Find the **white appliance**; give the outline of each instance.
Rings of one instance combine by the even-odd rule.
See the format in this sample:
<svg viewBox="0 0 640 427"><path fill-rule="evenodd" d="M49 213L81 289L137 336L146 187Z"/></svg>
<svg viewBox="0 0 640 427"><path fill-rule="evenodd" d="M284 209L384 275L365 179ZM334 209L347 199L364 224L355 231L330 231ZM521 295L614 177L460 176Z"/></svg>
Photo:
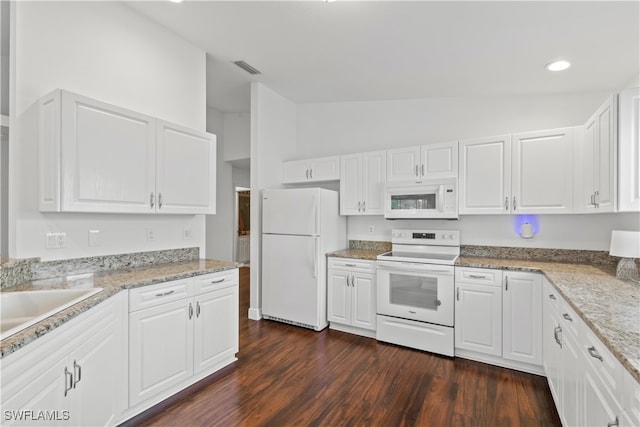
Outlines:
<svg viewBox="0 0 640 427"><path fill-rule="evenodd" d="M319 188L303 188L299 189L267 189L262 193L262 316L266 318L312 329L318 331L327 327L326 252L347 248L346 227L346 218L339 216L339 199L338 192Z"/></svg>
<svg viewBox="0 0 640 427"><path fill-rule="evenodd" d="M457 178L446 178L437 180L425 180L415 183L388 183L385 190L385 209L384 216L388 219L458 219L458 205Z"/></svg>
<svg viewBox="0 0 640 427"><path fill-rule="evenodd" d="M376 336L378 340L450 356L454 356L454 265L460 253L459 230L401 230L393 229L392 234L392 251L377 256L377 329Z"/></svg>

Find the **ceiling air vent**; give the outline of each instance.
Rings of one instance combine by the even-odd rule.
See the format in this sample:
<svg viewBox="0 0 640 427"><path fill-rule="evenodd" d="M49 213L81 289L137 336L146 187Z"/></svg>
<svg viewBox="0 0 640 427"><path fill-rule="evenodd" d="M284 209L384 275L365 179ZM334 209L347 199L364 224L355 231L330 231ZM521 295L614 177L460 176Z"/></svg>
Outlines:
<svg viewBox="0 0 640 427"><path fill-rule="evenodd" d="M254 75L261 74L261 72L244 61L242 60L238 60L240 61L234 61L233 63L250 74Z"/></svg>

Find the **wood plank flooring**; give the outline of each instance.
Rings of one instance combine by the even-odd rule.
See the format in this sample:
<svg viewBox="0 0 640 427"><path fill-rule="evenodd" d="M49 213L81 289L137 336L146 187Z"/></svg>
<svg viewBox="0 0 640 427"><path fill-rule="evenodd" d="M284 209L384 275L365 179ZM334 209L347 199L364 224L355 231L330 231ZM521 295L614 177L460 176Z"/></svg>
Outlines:
<svg viewBox="0 0 640 427"><path fill-rule="evenodd" d="M370 339L326 329L320 333L271 321L251 321L246 318L249 302L249 270L243 267L240 273L240 350L237 362L126 423L127 426L492 426L561 426L560 422L545 378L462 359L454 359L383 343Z"/></svg>

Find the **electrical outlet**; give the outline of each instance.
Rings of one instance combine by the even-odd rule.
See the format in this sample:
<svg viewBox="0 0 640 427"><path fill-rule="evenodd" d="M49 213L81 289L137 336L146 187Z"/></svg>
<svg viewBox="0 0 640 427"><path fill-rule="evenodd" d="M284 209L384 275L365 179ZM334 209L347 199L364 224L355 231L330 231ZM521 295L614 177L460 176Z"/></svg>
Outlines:
<svg viewBox="0 0 640 427"><path fill-rule="evenodd" d="M369 228L369 233L373 233L375 229L376 228L372 225L370 225Z"/></svg>
<svg viewBox="0 0 640 427"><path fill-rule="evenodd" d="M148 241L154 241L155 239L154 231L153 228L147 228L146 232L147 240Z"/></svg>
<svg viewBox="0 0 640 427"><path fill-rule="evenodd" d="M91 247L100 246L101 242L100 230L96 229L92 229L88 230L88 245Z"/></svg>
<svg viewBox="0 0 640 427"><path fill-rule="evenodd" d="M184 228L183 233L183 238L184 240L188 240L192 239L193 235L192 230L189 228Z"/></svg>
<svg viewBox="0 0 640 427"><path fill-rule="evenodd" d="M49 249L53 249L64 248L66 243L66 232L48 232L45 236L45 248Z"/></svg>

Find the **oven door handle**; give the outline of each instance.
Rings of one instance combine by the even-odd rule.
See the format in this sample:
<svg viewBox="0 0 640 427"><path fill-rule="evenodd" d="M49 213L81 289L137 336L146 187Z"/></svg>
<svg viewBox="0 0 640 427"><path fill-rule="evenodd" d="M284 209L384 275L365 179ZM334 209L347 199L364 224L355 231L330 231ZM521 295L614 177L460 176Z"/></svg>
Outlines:
<svg viewBox="0 0 640 427"><path fill-rule="evenodd" d="M405 272L410 271L438 274L453 274L454 271L453 267L446 267L420 263L416 263L401 261L377 261L377 267L388 270L401 271Z"/></svg>

